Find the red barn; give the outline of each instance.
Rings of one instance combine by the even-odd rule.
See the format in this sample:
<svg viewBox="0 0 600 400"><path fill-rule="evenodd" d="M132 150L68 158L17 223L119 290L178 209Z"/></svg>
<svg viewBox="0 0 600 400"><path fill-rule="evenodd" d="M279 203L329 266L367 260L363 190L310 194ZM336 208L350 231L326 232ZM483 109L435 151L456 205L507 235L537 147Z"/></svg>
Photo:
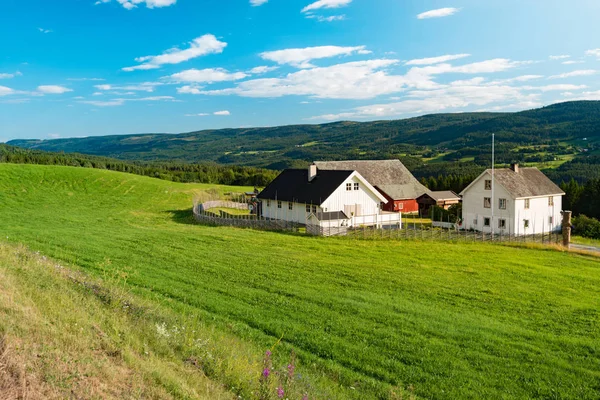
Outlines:
<svg viewBox="0 0 600 400"><path fill-rule="evenodd" d="M353 170L358 172L388 200L388 204L381 204L384 211L408 213L417 213L419 209L417 198L430 191L418 181L406 167L398 160L361 160L355 161L315 162L317 169L324 170Z"/></svg>

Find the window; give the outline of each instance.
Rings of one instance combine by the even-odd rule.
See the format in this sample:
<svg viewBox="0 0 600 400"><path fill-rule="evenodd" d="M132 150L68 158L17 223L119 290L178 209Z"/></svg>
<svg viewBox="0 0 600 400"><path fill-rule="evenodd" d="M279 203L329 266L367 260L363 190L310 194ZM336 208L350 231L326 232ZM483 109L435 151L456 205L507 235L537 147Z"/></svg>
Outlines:
<svg viewBox="0 0 600 400"><path fill-rule="evenodd" d="M277 204L277 208L281 209L282 207L282 201L278 201Z"/></svg>
<svg viewBox="0 0 600 400"><path fill-rule="evenodd" d="M270 208L270 200L267 200L266 204L268 208L269 206Z"/></svg>
<svg viewBox="0 0 600 400"><path fill-rule="evenodd" d="M347 183L346 185L346 189L347 191L351 191L352 189L352 183Z"/></svg>
<svg viewBox="0 0 600 400"><path fill-rule="evenodd" d="M550 206L554 206L554 197L549 197L548 200L548 205Z"/></svg>
<svg viewBox="0 0 600 400"><path fill-rule="evenodd" d="M478 220L476 217L473 221L473 225L476 226L478 226Z"/></svg>
<svg viewBox="0 0 600 400"><path fill-rule="evenodd" d="M530 199L525 199L524 203L525 201L524 208L526 209L530 209Z"/></svg>
<svg viewBox="0 0 600 400"><path fill-rule="evenodd" d="M354 189L355 191L359 190L360 186L360 184L358 183L354 183Z"/></svg>
<svg viewBox="0 0 600 400"><path fill-rule="evenodd" d="M548 220L550 225L553 225L553 220L554 222L553 216L549 216L549 219Z"/></svg>
<svg viewBox="0 0 600 400"><path fill-rule="evenodd" d="M288 203L288 208L289 210L293 210L293 203L291 202Z"/></svg>
<svg viewBox="0 0 600 400"><path fill-rule="evenodd" d="M530 221L528 220L524 220L524 228L527 229L530 227Z"/></svg>
<svg viewBox="0 0 600 400"><path fill-rule="evenodd" d="M317 212L317 207L318 206L314 205L312 207L312 212L315 213Z"/></svg>
<svg viewBox="0 0 600 400"><path fill-rule="evenodd" d="M506 220L504 219L499 219L498 222L498 228L503 230L506 229Z"/></svg>
<svg viewBox="0 0 600 400"><path fill-rule="evenodd" d="M484 198L484 208L491 208L491 198L486 198L488 197Z"/></svg>
<svg viewBox="0 0 600 400"><path fill-rule="evenodd" d="M490 180L485 180L485 190L492 190L492 181Z"/></svg>
<svg viewBox="0 0 600 400"><path fill-rule="evenodd" d="M491 225L491 219L489 218L484 218L484 227L490 227Z"/></svg>
<svg viewBox="0 0 600 400"><path fill-rule="evenodd" d="M311 205L307 204L306 205L306 209L305 209L307 213L311 212Z"/></svg>
<svg viewBox="0 0 600 400"><path fill-rule="evenodd" d="M398 206L398 210L403 210L404 208L404 203L399 203Z"/></svg>
<svg viewBox="0 0 600 400"><path fill-rule="evenodd" d="M499 209L504 210L506 210L507 206L507 200L505 199L499 199Z"/></svg>

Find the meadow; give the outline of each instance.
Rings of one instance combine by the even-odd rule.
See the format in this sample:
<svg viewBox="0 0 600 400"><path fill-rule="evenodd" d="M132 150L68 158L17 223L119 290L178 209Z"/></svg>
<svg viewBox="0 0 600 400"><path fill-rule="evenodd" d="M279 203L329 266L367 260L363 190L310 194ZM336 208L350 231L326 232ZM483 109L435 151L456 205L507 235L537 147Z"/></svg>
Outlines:
<svg viewBox="0 0 600 400"><path fill-rule="evenodd" d="M423 398L447 399L492 398L532 398L591 399L600 397L600 262L597 258L552 250L520 248L477 243L445 243L410 241L368 241L318 237L196 225L191 218L192 200L208 190L241 192L248 189L194 184L181 184L114 172L79 168L0 164L0 238L14 247L19 242L98 280L120 288L135 299L163 314L170 324L202 332L214 347L210 353L178 342L173 344L170 362L183 364L193 356L209 380L219 382L232 394L255 398L264 350L274 349L274 363L285 366L292 350L298 355L299 393L310 392L310 398L390 398L407 391ZM200 398L204 395L185 391L175 380L161 389L178 398ZM143 346L134 346L134 351L143 352Z"/></svg>

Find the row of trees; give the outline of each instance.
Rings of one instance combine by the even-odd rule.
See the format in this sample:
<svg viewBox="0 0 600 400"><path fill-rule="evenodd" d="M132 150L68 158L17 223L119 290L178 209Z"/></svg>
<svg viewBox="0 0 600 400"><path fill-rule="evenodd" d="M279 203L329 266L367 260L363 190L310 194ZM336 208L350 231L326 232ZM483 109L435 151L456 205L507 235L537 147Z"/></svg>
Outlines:
<svg viewBox="0 0 600 400"><path fill-rule="evenodd" d="M165 162L156 162L148 163L123 161L109 158L70 153L54 153L32 150L28 150L6 145L0 145L0 162L5 163L51 165L67 166L102 169L129 173L178 182L187 182L206 183L247 186L265 186L277 176L277 171L253 167L223 166L212 164L192 164Z"/></svg>

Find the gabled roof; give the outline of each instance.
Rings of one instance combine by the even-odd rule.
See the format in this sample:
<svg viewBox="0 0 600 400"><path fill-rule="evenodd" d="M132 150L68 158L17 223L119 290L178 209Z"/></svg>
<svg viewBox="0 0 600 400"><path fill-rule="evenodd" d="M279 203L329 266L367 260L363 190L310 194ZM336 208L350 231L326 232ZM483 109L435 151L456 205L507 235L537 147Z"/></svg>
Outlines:
<svg viewBox="0 0 600 400"><path fill-rule="evenodd" d="M284 171L263 190L258 196L259 199L268 199L320 205L347 179L355 172L353 171L318 171L317 175L310 183L308 180L308 170L304 169L289 169Z"/></svg>
<svg viewBox="0 0 600 400"><path fill-rule="evenodd" d="M432 198L432 199L436 201L449 200L460 200L460 196L454 192L452 191L431 191L428 193L426 193L419 197L428 196Z"/></svg>
<svg viewBox="0 0 600 400"><path fill-rule="evenodd" d="M354 160L350 161L340 161L318 162L314 163L319 171L328 170L354 170L358 172L372 185L376 187L395 200L415 199L424 193L428 193L430 191L419 182L405 166L398 160Z"/></svg>
<svg viewBox="0 0 600 400"><path fill-rule="evenodd" d="M557 195L565 195L564 191L553 182L537 168L526 168L520 167L517 172L509 168L499 169L495 169L494 174L495 183L501 185L514 199L523 198ZM483 173L466 188L460 193L463 195L478 181L484 176L492 177L492 170L488 169Z"/></svg>

